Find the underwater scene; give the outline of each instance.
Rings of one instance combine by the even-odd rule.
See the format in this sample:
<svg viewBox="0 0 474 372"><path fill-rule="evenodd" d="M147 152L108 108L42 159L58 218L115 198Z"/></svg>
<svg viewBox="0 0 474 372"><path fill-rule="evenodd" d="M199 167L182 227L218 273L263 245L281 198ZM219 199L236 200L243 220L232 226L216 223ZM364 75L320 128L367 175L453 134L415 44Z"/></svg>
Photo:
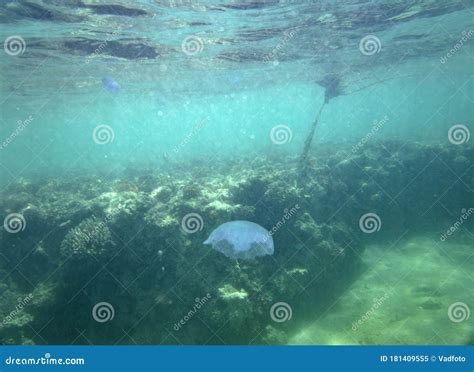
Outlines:
<svg viewBox="0 0 474 372"><path fill-rule="evenodd" d="M474 0L135 0L3 0L0 6L0 69L0 345L470 345L474 343L474 139Z"/></svg>

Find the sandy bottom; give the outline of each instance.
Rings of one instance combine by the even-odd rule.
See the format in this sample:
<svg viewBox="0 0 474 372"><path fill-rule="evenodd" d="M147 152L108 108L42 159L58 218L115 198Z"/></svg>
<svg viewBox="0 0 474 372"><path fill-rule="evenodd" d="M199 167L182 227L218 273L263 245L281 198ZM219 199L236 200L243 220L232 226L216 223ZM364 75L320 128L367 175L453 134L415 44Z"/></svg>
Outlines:
<svg viewBox="0 0 474 372"><path fill-rule="evenodd" d="M290 344L449 344L465 344L472 343L474 338L474 314L467 316L474 307L474 245L460 244L450 241L442 242L428 238L417 238L409 241L387 246L368 246L362 257L366 267L364 272L345 294L328 307L327 311L294 335L290 340Z"/></svg>

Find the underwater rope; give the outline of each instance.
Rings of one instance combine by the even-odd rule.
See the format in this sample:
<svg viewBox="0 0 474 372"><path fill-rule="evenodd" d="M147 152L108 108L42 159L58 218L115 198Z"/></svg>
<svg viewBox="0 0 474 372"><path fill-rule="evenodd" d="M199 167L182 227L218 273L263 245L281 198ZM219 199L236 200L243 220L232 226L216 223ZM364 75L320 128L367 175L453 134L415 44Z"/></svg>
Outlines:
<svg viewBox="0 0 474 372"><path fill-rule="evenodd" d="M303 151L300 157L299 162L299 173L300 177L303 176L304 170L305 170L306 160L308 156L312 141L315 131L317 124L322 113L324 107L327 101L326 99L323 104L321 106L315 120L314 121L308 134L305 141Z"/></svg>

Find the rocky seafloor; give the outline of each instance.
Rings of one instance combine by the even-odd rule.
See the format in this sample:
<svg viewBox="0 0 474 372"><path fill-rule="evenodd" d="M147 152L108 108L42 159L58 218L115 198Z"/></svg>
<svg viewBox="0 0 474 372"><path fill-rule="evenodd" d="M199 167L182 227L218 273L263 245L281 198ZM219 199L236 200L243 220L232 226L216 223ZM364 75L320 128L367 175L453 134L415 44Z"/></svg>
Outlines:
<svg viewBox="0 0 474 372"><path fill-rule="evenodd" d="M285 344L291 332L327 310L330 302L350 285L360 270L360 254L368 242L378 241L391 242L422 232L442 235L458 218L462 211L472 207L474 183L474 149L469 146L406 144L393 141L366 145L355 153L350 150L335 150L335 146L320 146L310 160L304 175L298 174L296 158L276 155L211 164L200 162L165 167L161 170L133 169L114 176L99 173L83 176L20 180L5 187L0 195L0 208L5 222L0 232L0 344ZM232 220L251 220L273 232L275 254L248 261L231 259L203 244L210 232L219 225ZM368 214L378 216L367 225L363 227L361 217ZM472 230L474 221L467 219L463 227ZM469 236L459 233L456 238L469 240Z"/></svg>

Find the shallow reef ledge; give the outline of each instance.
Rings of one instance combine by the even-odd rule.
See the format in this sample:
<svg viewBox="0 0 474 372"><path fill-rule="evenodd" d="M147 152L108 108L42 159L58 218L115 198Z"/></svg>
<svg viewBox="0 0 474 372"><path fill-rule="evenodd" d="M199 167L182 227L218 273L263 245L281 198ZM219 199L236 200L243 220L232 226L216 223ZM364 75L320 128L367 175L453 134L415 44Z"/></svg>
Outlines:
<svg viewBox="0 0 474 372"><path fill-rule="evenodd" d="M410 144L385 142L366 145L355 153L321 145L310 158L303 178L297 174L297 159L275 156L236 160L212 166L196 163L160 171L136 170L111 177L106 174L61 178L21 180L4 188L0 198L0 206L4 217L17 212L24 218L24 229L11 234L3 225L0 231L0 314L6 318L0 325L0 343L5 344L207 344L280 344L306 319L314 319L350 285L361 269L360 254L367 242L396 240L423 231L437 236L454 222L473 195L474 175L469 159L474 159L472 147ZM230 220L247 220L256 222L270 231L275 242L275 254L251 261L232 260L202 244L211 231L219 225ZM375 213L382 223L376 234L367 234L361 229L360 218L367 213ZM97 321L93 309L99 303L107 303L113 314L107 322ZM281 304L285 323L272 310L276 304ZM464 226L472 231L472 218Z"/></svg>

